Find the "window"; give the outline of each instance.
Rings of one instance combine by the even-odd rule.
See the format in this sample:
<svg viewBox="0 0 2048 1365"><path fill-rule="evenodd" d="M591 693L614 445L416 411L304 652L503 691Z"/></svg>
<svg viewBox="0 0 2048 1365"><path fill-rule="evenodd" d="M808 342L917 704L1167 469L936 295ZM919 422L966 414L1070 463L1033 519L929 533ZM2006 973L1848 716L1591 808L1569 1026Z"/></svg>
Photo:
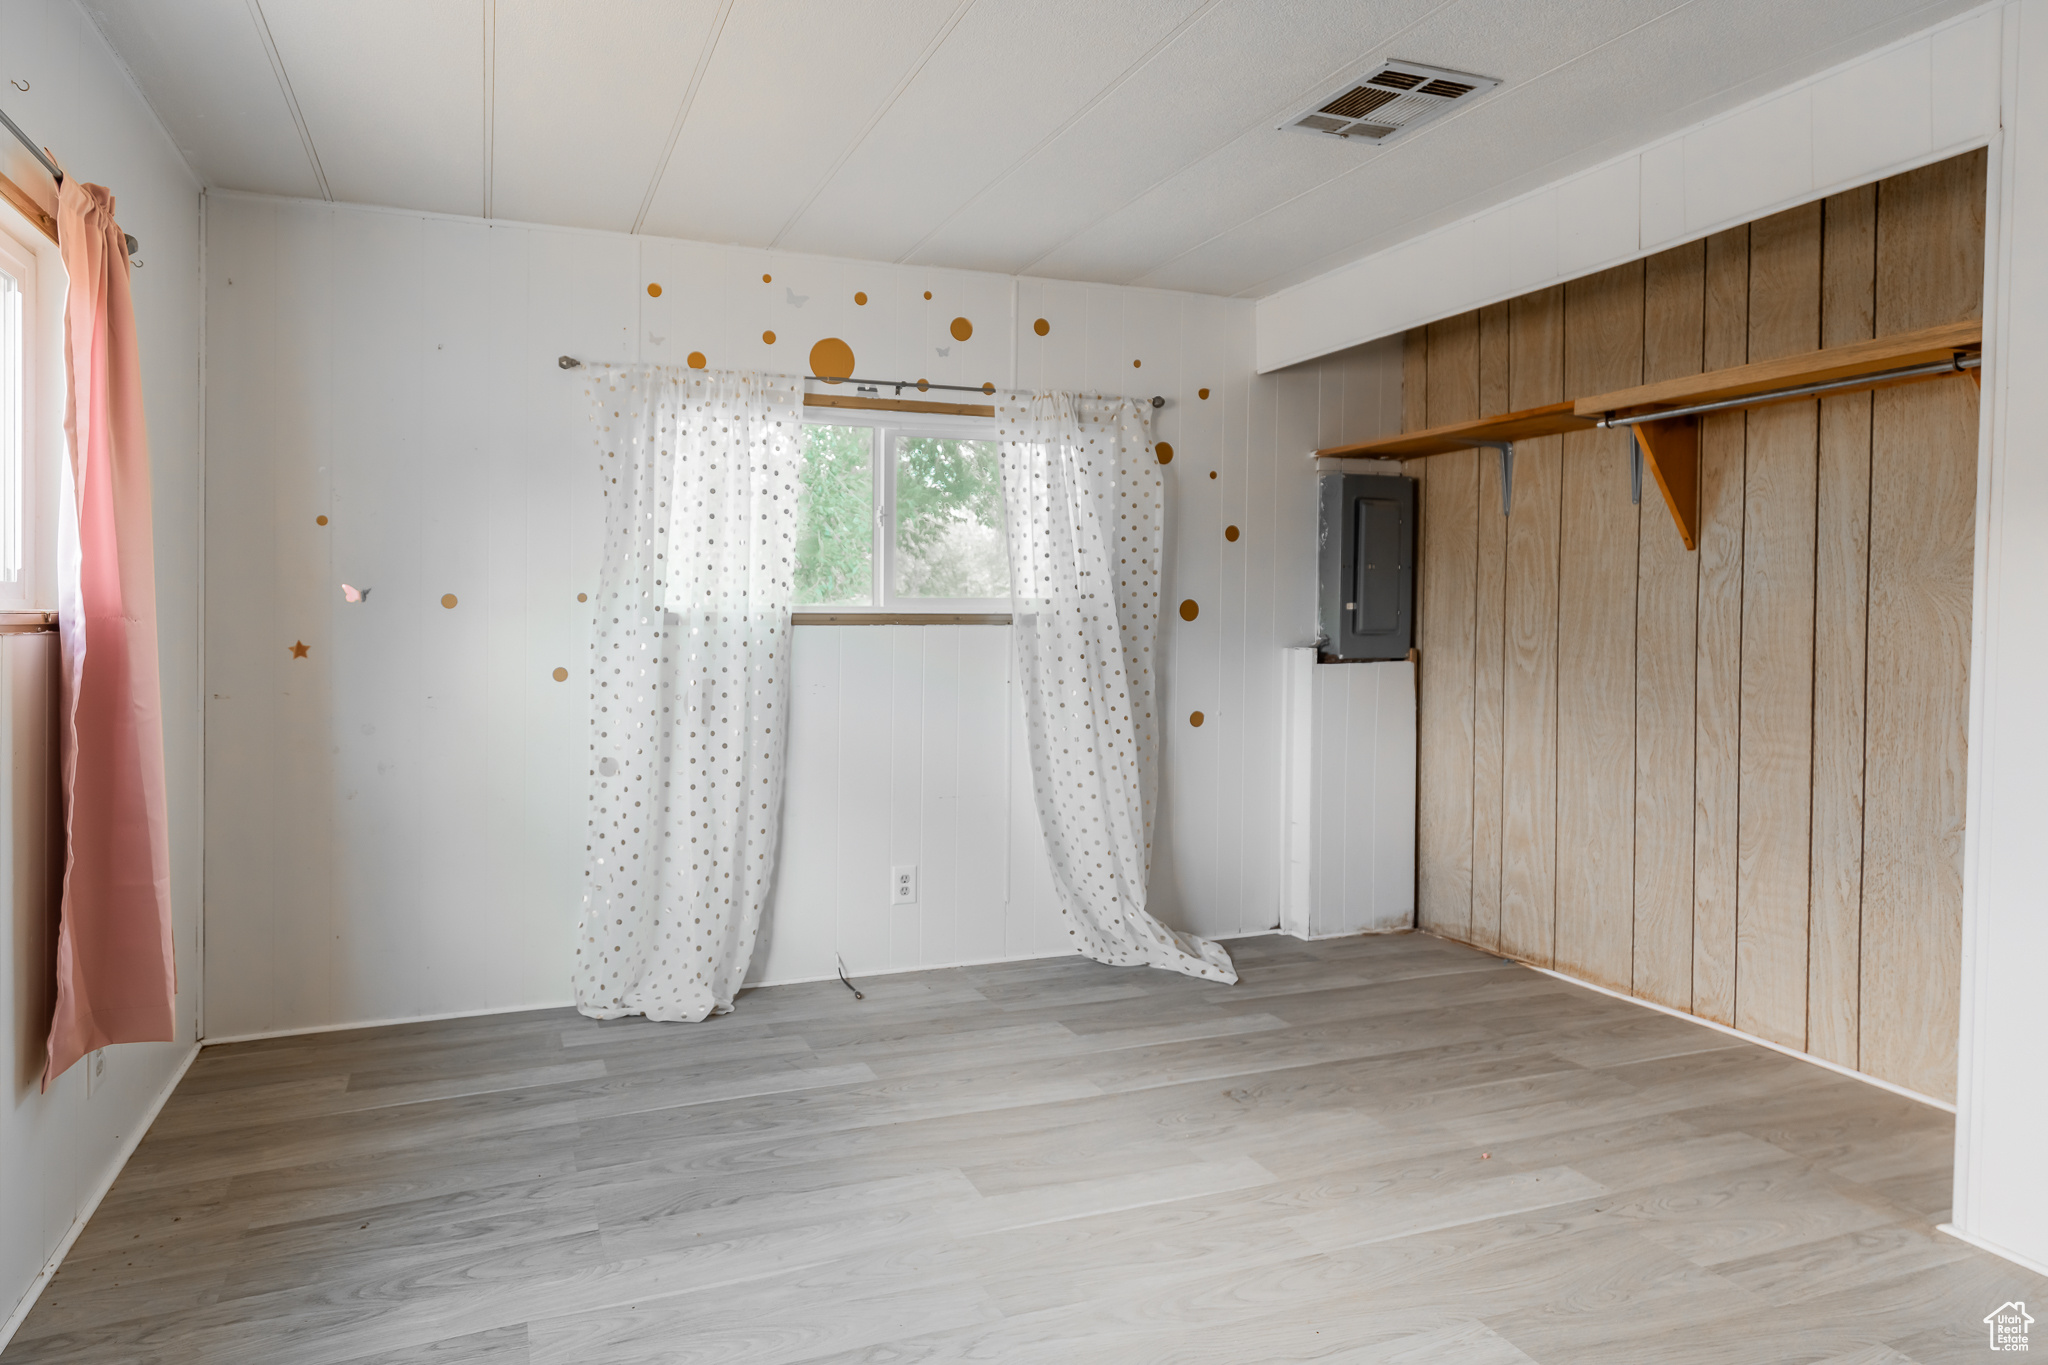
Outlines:
<svg viewBox="0 0 2048 1365"><path fill-rule="evenodd" d="M795 600L799 606L875 612L1008 610L1010 593L997 441L987 419L930 417L923 414L878 413L872 422L852 412L831 421L805 424L806 488L801 506Z"/></svg>
<svg viewBox="0 0 2048 1365"><path fill-rule="evenodd" d="M33 339L36 332L35 288L36 260L9 237L0 233L0 609L32 607L31 522L28 512L36 483L31 456L36 444L31 407L35 376L32 364Z"/></svg>

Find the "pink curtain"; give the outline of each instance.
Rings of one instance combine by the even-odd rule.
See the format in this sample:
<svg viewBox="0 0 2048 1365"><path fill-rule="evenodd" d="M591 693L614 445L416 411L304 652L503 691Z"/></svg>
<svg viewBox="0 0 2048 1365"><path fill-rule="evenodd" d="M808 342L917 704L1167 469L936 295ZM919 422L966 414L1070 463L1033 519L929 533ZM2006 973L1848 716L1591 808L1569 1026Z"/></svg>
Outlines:
<svg viewBox="0 0 2048 1365"><path fill-rule="evenodd" d="M44 1086L86 1053L111 1043L173 1040L176 986L168 873L168 842L155 613L150 471L126 250L108 190L66 178L59 193L59 250L69 278L65 325L69 388L59 600L64 682L61 735L67 847L57 958L57 999L49 1037Z"/></svg>

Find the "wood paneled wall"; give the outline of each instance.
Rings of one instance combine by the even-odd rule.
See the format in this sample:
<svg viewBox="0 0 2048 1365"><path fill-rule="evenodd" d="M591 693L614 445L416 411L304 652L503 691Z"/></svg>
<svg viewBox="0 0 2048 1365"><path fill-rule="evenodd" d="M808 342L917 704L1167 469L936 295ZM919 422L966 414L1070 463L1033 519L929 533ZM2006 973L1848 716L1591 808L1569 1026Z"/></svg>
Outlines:
<svg viewBox="0 0 2048 1365"><path fill-rule="evenodd" d="M1601 431L1520 443L1506 517L1494 456L1468 450L1410 464L1421 477L1418 915L1422 927L1714 1020L1932 1096L1954 1098L1960 957L1961 867L1977 420L1977 387L1963 378L1707 417L1701 437L1701 547L1686 553L1653 484L1632 504L1628 437ZM1981 315L1986 157L1979 151L1837 195L1658 255L1410 332L1403 356L1403 421L1409 429Z"/></svg>

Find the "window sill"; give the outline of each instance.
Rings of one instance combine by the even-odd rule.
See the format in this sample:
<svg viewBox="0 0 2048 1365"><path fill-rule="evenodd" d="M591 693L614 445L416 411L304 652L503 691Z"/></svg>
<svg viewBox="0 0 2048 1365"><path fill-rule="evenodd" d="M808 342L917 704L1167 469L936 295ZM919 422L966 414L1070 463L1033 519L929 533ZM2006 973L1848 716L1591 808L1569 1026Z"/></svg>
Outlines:
<svg viewBox="0 0 2048 1365"><path fill-rule="evenodd" d="M856 612L794 611L791 625L800 626L947 625L1010 625L1012 621L1011 613L897 612L861 611Z"/></svg>

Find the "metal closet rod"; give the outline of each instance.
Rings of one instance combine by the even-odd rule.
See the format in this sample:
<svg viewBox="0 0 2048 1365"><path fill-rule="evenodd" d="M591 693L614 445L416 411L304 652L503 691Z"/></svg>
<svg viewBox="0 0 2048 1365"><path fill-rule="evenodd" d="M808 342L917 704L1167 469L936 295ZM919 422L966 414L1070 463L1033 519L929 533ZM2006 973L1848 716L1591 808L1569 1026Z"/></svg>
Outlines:
<svg viewBox="0 0 2048 1365"><path fill-rule="evenodd" d="M61 169L41 147L37 144L4 111L0 109L0 121L46 170L60 187L66 177ZM124 233L124 241L128 254L132 259L139 251L139 241L134 235Z"/></svg>
<svg viewBox="0 0 2048 1365"><path fill-rule="evenodd" d="M899 397L906 388L920 391L939 390L977 393L990 396L997 392L993 385L966 386L935 383L923 379L906 381L877 380L854 377L832 377L805 375L805 379L823 383L844 384L875 389L891 386ZM558 357L558 366L566 370L585 366L585 362L565 354ZM1151 408L1162 408L1167 401L1161 396L1155 395L1148 400Z"/></svg>
<svg viewBox="0 0 2048 1365"><path fill-rule="evenodd" d="M1602 428L1617 428L1741 407L1752 407L1778 401L1823 394L1844 389L1869 388L1885 382L1931 375L1964 372L1982 367L1982 354L1959 354L1951 360L1931 362L1837 380L1768 391L1682 407L1622 416L1609 413L1595 424Z"/></svg>

